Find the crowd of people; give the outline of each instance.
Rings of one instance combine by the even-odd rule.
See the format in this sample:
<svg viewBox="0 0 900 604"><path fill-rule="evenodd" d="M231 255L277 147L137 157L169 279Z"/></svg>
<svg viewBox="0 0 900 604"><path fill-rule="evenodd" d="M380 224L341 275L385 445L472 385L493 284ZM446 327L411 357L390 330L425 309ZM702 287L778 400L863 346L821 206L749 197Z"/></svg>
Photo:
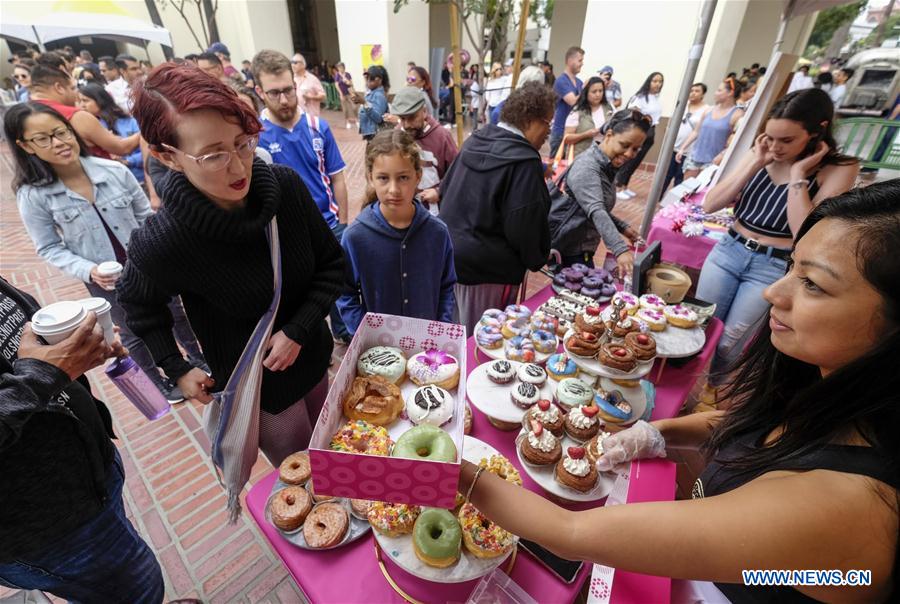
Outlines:
<svg viewBox="0 0 900 604"><path fill-rule="evenodd" d="M483 123L460 148L440 120L454 113L449 70L436 83L425 68L410 63L403 85L393 88L386 68L371 65L362 76L362 91L342 63L308 66L304 56L263 49L238 69L220 41L205 51L150 68L128 55L98 58L53 51L17 59L18 103L5 111L4 132L17 167L13 186L22 220L40 256L110 302L122 343L106 344L93 315L62 343L42 346L26 322L38 307L34 299L0 278L0 316L10 328L0 332L0 453L10 486L0 496L0 585L44 590L74 601L122 600L159 603L164 592L159 564L123 512L123 474L106 406L93 395L83 373L127 351L173 404L185 399L248 408L232 429L240 437L216 457L233 512L259 449L274 465L307 446L328 390L328 368L335 343L349 343L367 311L459 323L473 333L485 309L514 305L527 272L541 269L555 249L564 265L593 265L601 242L624 280L631 273L640 232L615 214L615 203L636 197L629 182L652 146L662 114L663 73L654 72L627 98L610 65L583 81L584 50L570 47L558 76L549 63L525 67L513 87L511 61L493 64L480 89L477 67L465 70L472 114ZM840 153L832 134L836 93L852 74L845 69L828 90L809 85L801 69L797 87L772 106L750 154L705 196L706 212L734 206L734 224L703 265L697 293L725 324L704 394L722 408L677 419L638 424L604 440L605 464L665 455L666 448L706 446L710 460L697 500L571 512L464 464L459 486L488 518L563 555L650 574L711 581L732 598L786 595L738 584L741 568L873 568L875 582L859 596L886 599L894 590L898 473L895 360L900 342L900 270L891 252L900 246L900 185L893 181L853 191L860 163ZM765 70L755 65L720 80L707 106L707 84L694 83L672 156L660 163L674 183L719 164ZM325 80L338 88L344 124L365 138L365 208L350 225L346 164L322 108ZM573 161L552 177L542 151L548 142L551 156L571 145ZM125 266L119 278L102 275L97 267L110 260ZM831 597L824 587L790 591L796 597ZM66 498L58 498L60 474L65 474Z"/></svg>

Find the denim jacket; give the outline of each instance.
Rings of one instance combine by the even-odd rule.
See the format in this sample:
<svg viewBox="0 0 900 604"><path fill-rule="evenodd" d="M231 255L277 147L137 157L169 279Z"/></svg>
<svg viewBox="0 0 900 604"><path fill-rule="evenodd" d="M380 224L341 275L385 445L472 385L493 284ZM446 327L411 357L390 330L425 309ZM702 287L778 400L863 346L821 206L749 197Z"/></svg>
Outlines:
<svg viewBox="0 0 900 604"><path fill-rule="evenodd" d="M388 104L386 95L383 86L370 91L365 95L366 105L362 106L359 111L359 133L364 136L373 135L377 132L380 126L384 124L383 115L388 112Z"/></svg>
<svg viewBox="0 0 900 604"><path fill-rule="evenodd" d="M42 186L24 185L17 191L17 205L25 227L35 246L38 254L52 265L85 282L90 282L90 269L101 262L115 260L115 253L106 231L97 213L87 200L65 186L60 179L51 184ZM81 163L88 177L94 184L95 205L118 240L126 250L132 232L143 224L152 211L146 196L134 176L127 167L115 161L92 157L80 157Z"/></svg>

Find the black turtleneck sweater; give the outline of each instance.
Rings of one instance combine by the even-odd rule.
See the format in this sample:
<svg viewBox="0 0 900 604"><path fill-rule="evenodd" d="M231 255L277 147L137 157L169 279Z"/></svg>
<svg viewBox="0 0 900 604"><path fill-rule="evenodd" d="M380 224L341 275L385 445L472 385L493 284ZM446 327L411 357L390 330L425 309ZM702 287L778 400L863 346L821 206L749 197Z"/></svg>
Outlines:
<svg viewBox="0 0 900 604"><path fill-rule="evenodd" d="M267 165L256 159L245 207L230 211L222 210L189 183L183 174L173 171L161 192L164 206L131 236L125 270L117 285L118 298L127 314L127 325L147 344L156 361L169 377L176 380L192 368L180 353L171 331L173 320L166 305L170 297L180 294L189 320L212 371L216 391L224 388L258 321L266 311L274 295L272 267L265 226L277 216L282 258L282 294L272 333L280 331L303 346L295 364L281 372L264 371L260 407L270 413L279 413L304 396L326 374L333 346L325 318L340 291L343 263L342 250L297 173L287 166Z"/></svg>

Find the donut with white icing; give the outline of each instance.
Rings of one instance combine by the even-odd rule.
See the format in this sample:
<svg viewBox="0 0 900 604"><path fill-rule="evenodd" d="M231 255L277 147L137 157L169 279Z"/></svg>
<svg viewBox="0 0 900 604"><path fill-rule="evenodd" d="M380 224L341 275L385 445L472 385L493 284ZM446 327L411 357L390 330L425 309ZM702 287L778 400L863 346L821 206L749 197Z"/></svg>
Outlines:
<svg viewBox="0 0 900 604"><path fill-rule="evenodd" d="M360 355L357 361L357 374L364 377L379 376L394 384L402 383L405 375L407 363L406 357L400 349L386 346L377 346L367 350Z"/></svg>
<svg viewBox="0 0 900 604"><path fill-rule="evenodd" d="M433 384L450 391L458 385L460 374L460 367L456 357L437 349L433 349L416 354L407 361L406 371L409 377L415 384L422 386Z"/></svg>
<svg viewBox="0 0 900 604"><path fill-rule="evenodd" d="M452 419L453 411L453 398L451 394L441 387L432 384L418 388L407 400L405 408L408 418L416 425L424 423L436 426L441 426Z"/></svg>

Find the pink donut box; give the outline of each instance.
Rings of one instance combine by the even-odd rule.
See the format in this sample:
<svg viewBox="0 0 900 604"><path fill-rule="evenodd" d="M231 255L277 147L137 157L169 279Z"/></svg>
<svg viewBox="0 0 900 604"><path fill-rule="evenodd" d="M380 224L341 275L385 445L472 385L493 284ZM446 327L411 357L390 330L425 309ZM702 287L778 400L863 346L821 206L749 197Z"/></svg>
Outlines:
<svg viewBox="0 0 900 604"><path fill-rule="evenodd" d="M461 325L368 312L352 340L332 383L312 436L309 450L314 490L318 494L340 497L403 503L451 509L455 504L463 442L466 369L466 328ZM451 421L441 427L452 437L457 449L456 463L437 462L333 451L329 448L332 437L348 420L343 416L342 401L357 373L356 367L358 356L373 346L389 346L401 349L408 358L420 352L436 348L454 356L460 365L460 382L454 393L454 412ZM411 423L403 415L398 421L411 428ZM396 442L395 424L388 429ZM407 389L401 384L405 400ZM404 384L411 384L407 376Z"/></svg>

